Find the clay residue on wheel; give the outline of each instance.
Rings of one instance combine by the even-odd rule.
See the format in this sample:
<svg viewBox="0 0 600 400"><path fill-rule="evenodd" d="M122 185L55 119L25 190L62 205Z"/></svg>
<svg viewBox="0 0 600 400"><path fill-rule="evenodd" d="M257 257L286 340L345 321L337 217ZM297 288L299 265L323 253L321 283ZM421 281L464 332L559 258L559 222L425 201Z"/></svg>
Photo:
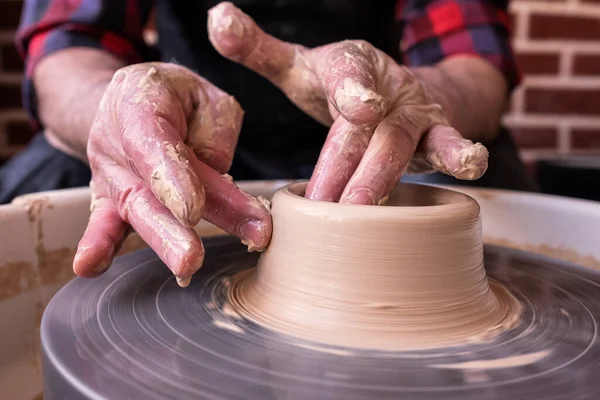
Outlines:
<svg viewBox="0 0 600 400"><path fill-rule="evenodd" d="M228 288L228 301L238 314L269 329L321 344L381 350L412 350L436 348L491 340L519 323L521 311L518 301L500 284L488 280L483 264L483 247L480 210L475 200L461 193L427 186L401 184L392 195L386 206L355 206L307 200L302 197L303 184L296 184L277 193L271 202L274 228L270 247L262 254L257 267L237 273Z"/></svg>
<svg viewBox="0 0 600 400"><path fill-rule="evenodd" d="M544 350L535 352L487 360L477 360L458 363L446 364L439 364L431 365L432 368L447 369L459 369L464 370L466 369L481 370L512 368L522 367L536 363L549 356L552 352L552 350Z"/></svg>

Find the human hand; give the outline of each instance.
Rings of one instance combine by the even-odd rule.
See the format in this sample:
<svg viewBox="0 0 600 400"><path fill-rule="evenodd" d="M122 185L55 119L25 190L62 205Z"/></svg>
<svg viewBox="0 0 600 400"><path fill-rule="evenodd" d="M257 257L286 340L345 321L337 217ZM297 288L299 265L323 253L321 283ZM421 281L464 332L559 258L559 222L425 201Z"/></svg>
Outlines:
<svg viewBox="0 0 600 400"><path fill-rule="evenodd" d="M74 269L77 275L90 277L98 275L108 267L132 227L173 272L182 286L186 286L191 276L201 265L204 258L204 246L193 228L202 218L237 236L253 250L263 250L270 238L272 228L269 211L261 201L238 189L226 172L230 168L243 117L243 111L235 99L184 67L163 63L146 63L125 67L116 72L103 97L90 132L87 151L92 174L91 190L92 196L90 219L75 256Z"/></svg>
<svg viewBox="0 0 600 400"><path fill-rule="evenodd" d="M208 23L209 37L214 47L226 58L238 62L266 78L282 90L293 103L316 120L331 127L313 174L307 188L306 197L319 200L358 204L382 204L406 171L420 171L437 170L460 179L477 179L487 170L488 151L483 145L464 139L448 122L439 104L435 103L425 87L408 68L398 64L389 56L364 41L345 41L311 49L278 40L262 31L251 18L229 2L224 2L210 9Z"/></svg>

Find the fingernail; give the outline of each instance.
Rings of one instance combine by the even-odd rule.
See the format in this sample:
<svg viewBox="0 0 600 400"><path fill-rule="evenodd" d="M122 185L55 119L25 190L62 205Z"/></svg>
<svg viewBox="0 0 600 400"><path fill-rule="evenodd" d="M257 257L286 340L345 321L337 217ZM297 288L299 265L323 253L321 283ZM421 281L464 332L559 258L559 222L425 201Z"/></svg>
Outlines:
<svg viewBox="0 0 600 400"><path fill-rule="evenodd" d="M111 266L112 262L111 260L102 260L93 270L93 272L97 274L100 274L104 272Z"/></svg>
<svg viewBox="0 0 600 400"><path fill-rule="evenodd" d="M74 263L77 263L81 257L90 247L88 246L82 245L84 246L79 246L74 256Z"/></svg>
<svg viewBox="0 0 600 400"><path fill-rule="evenodd" d="M357 189L352 191L349 195L343 198L341 202L346 204L367 205L371 205L379 203L375 201L375 195L372 190L366 189Z"/></svg>
<svg viewBox="0 0 600 400"><path fill-rule="evenodd" d="M187 287L190 283L192 278L190 277L184 278L176 275L176 280L179 286L183 288Z"/></svg>
<svg viewBox="0 0 600 400"><path fill-rule="evenodd" d="M247 246L249 252L260 250L264 246L265 236L265 223L260 221L255 220L251 220L244 223L240 226L238 230L242 243Z"/></svg>

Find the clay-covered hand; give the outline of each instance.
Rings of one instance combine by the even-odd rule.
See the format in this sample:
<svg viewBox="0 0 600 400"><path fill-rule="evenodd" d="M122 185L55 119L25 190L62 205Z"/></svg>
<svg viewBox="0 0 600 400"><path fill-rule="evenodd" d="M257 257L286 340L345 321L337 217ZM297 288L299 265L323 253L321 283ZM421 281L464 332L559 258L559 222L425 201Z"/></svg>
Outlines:
<svg viewBox="0 0 600 400"><path fill-rule="evenodd" d="M73 268L79 276L96 276L108 267L132 227L152 248L184 285L201 265L204 257L204 246L193 228L202 218L241 238L250 248L261 250L267 245L272 231L269 212L262 202L237 188L226 173L231 164L243 117L243 111L235 99L184 67L163 63L148 63L129 66L116 72L102 99L90 133L87 152L92 174L92 193L91 214L87 228L79 244Z"/></svg>
<svg viewBox="0 0 600 400"><path fill-rule="evenodd" d="M298 107L321 123L331 127L305 196L313 199L358 204L378 204L384 201L405 171L418 171L437 170L461 179L478 179L487 169L488 152L484 146L465 139L449 125L439 105L434 103L424 88L409 69L395 62L391 57L364 41L345 41L311 49L302 46L281 41L263 32L251 18L229 2L223 2L210 10L208 21L209 37L213 45L224 57L240 63L268 79L284 92Z"/></svg>

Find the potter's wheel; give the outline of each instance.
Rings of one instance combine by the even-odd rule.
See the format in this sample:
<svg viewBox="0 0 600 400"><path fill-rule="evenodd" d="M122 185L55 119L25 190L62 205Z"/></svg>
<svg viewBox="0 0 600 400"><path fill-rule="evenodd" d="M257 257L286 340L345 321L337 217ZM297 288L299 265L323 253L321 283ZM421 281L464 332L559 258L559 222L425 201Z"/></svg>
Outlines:
<svg viewBox="0 0 600 400"><path fill-rule="evenodd" d="M600 318L600 274L548 258L498 247L485 246L485 262L489 276L505 285L524 305L524 318L518 326L488 342L435 350L393 353L323 346L278 334L221 312L224 295L223 279L255 263L259 255L248 252L234 239L224 237L205 240L207 255L205 264L187 289L180 289L172 276L151 250L144 250L119 258L105 275L95 280L76 279L67 285L53 298L44 315L41 334L44 358L45 399L253 399L477 399L600 399L600 340L597 335Z"/></svg>

